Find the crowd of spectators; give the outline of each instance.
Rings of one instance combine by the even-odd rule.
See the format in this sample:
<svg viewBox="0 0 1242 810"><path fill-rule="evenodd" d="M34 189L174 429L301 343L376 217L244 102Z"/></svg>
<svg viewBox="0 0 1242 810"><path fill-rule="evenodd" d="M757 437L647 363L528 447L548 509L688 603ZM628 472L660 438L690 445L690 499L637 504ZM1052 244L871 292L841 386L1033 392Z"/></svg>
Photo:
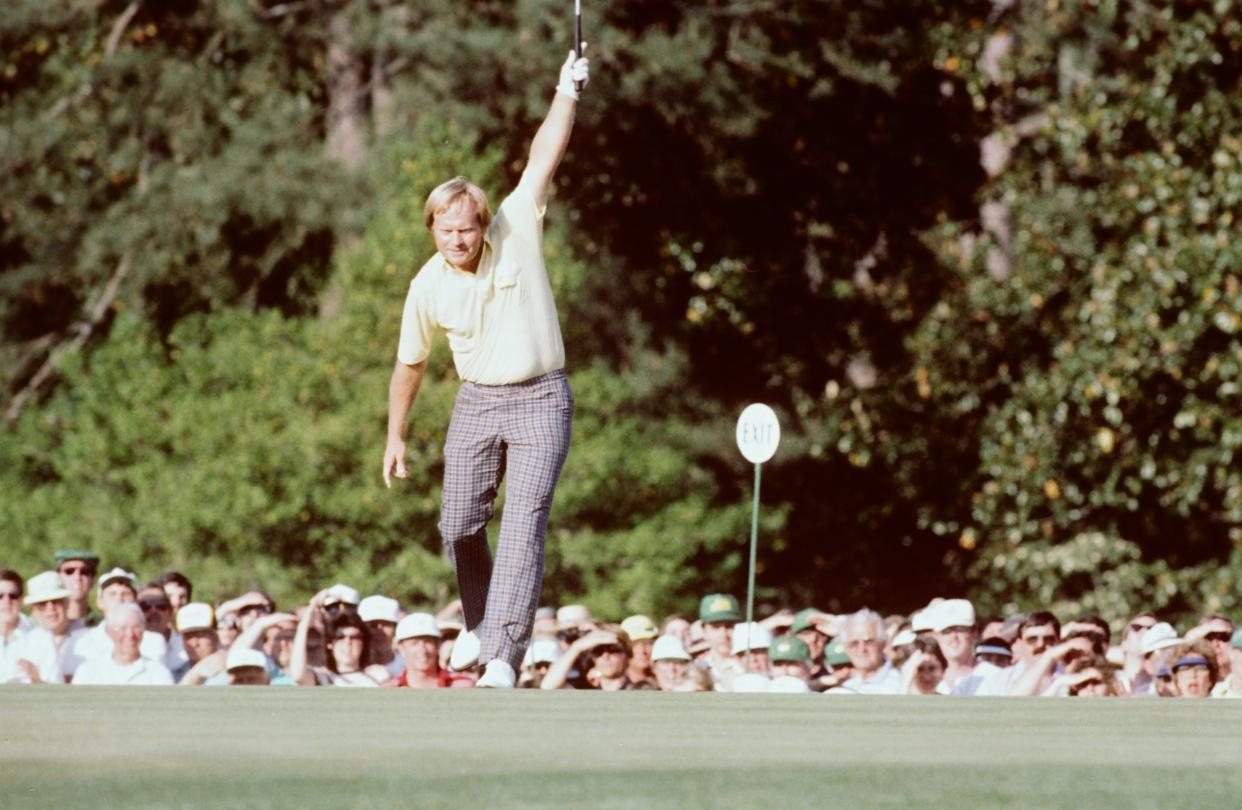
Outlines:
<svg viewBox="0 0 1242 810"><path fill-rule="evenodd" d="M981 618L967 599L938 599L909 616L882 616L867 609L837 616L810 608L778 611L757 622L745 622L735 596L712 593L702 598L697 616L669 615L659 622L639 614L615 623L595 619L583 605L539 608L518 685L524 688L979 696L1242 697L1242 634L1227 617L1209 614L1183 632L1149 611L1130 617L1116 639L1107 621L1097 616L1059 617L1044 609L1007 617ZM101 572L99 555L86 551L57 551L52 569L28 578L0 568L0 683L219 686L232 685L463 688L474 687L478 671L450 669L451 648L463 627L459 603L435 612L409 611L386 595L365 596L341 583L316 593L308 604L282 611L265 592L251 591L215 604L194 600L193 583L180 572L167 572L144 584L120 566Z"/></svg>

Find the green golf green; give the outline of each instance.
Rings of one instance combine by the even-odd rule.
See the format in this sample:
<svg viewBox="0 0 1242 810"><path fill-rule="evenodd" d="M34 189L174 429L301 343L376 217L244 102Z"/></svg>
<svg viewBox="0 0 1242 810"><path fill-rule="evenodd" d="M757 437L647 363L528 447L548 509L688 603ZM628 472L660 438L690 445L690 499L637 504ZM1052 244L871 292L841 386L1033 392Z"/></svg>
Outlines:
<svg viewBox="0 0 1242 810"><path fill-rule="evenodd" d="M89 688L7 687L0 692L0 806L7 808L375 808L562 808L1045 807L1237 807L1242 789L1242 701L890 698L809 695L629 694L335 689Z"/></svg>

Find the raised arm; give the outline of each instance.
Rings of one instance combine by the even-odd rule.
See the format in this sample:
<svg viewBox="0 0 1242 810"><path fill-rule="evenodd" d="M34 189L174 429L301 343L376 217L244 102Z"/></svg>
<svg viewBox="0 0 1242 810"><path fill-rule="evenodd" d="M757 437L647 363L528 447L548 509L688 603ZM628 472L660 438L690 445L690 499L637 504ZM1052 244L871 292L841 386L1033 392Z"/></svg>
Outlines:
<svg viewBox="0 0 1242 810"><path fill-rule="evenodd" d="M567 146L573 127L578 96L575 82L580 82L584 88L588 80L588 61L585 57L577 58L571 51L561 69L555 95L548 113L533 139L527 163L520 184L528 189L537 206L541 208L545 205L553 177ZM584 42L583 51L587 48Z"/></svg>
<svg viewBox="0 0 1242 810"><path fill-rule="evenodd" d="M307 646L311 625L320 611L326 591L319 591L311 600L299 623L296 631L291 654L290 666L287 674L295 684L303 686L316 686L317 682L309 664Z"/></svg>

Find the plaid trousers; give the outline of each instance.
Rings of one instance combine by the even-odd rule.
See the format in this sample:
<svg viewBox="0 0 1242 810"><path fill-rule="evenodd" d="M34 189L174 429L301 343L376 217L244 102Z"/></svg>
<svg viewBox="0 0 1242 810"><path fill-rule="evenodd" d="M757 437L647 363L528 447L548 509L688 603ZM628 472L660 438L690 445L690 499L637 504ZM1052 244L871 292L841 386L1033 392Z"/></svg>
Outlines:
<svg viewBox="0 0 1242 810"><path fill-rule="evenodd" d="M445 443L445 470L440 530L457 576L466 626L479 634L481 663L501 658L518 670L532 630L543 578L545 535L554 491L569 448L574 404L565 373L559 370L520 383L491 386L464 382L459 389ZM502 478L505 482L506 497L494 562L488 544L486 530Z"/></svg>

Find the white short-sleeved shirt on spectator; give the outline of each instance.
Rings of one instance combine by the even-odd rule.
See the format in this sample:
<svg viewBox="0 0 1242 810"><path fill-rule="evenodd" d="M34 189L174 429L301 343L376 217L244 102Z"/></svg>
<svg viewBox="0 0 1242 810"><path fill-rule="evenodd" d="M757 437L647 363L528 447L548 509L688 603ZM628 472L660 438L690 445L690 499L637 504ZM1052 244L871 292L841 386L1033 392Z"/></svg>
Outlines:
<svg viewBox="0 0 1242 810"><path fill-rule="evenodd" d="M26 682L24 671L16 664L21 657L21 653L24 648L24 638L26 633L19 624L7 639L0 635L0 684Z"/></svg>
<svg viewBox="0 0 1242 810"><path fill-rule="evenodd" d="M41 628L36 628L24 636L23 643L24 650L21 657L31 662L38 672L41 683L64 683L59 653L52 635Z"/></svg>
<svg viewBox="0 0 1242 810"><path fill-rule="evenodd" d="M80 656L77 651L77 642L87 631L84 627L72 630L57 643L53 637L53 643L57 650L58 664L62 675L71 678L85 659ZM45 633L51 638L51 634L43 630L37 631Z"/></svg>
<svg viewBox="0 0 1242 810"><path fill-rule="evenodd" d="M399 361L410 366L427 359L436 329L445 330L460 379L486 385L516 383L564 368L565 356L556 309L542 251L542 209L537 206L529 190L520 184L501 204L487 230L477 271L472 274L450 266L439 252L426 262L412 280L405 304L398 353Z"/></svg>
<svg viewBox="0 0 1242 810"><path fill-rule="evenodd" d="M88 630L75 641L74 654L86 661L98 658L110 658L114 649L114 643L106 633L104 623ZM145 631L139 648L142 657L163 663L168 652L168 644L161 634L151 631Z"/></svg>
<svg viewBox="0 0 1242 810"><path fill-rule="evenodd" d="M47 683L63 683L56 647L49 635L36 628L27 632L15 630L8 640L0 639L0 683L30 683L31 679L25 669L17 663L21 660L29 661L36 669L42 682Z"/></svg>
<svg viewBox="0 0 1242 810"><path fill-rule="evenodd" d="M851 677L835 688L828 690L826 694L859 694L882 695L894 695L903 693L900 672L886 661L883 666L871 677L865 680L859 674Z"/></svg>
<svg viewBox="0 0 1242 810"><path fill-rule="evenodd" d="M173 685L174 681L170 671L161 663L142 657L129 664L119 664L110 657L89 659L79 667L73 681L73 685Z"/></svg>

